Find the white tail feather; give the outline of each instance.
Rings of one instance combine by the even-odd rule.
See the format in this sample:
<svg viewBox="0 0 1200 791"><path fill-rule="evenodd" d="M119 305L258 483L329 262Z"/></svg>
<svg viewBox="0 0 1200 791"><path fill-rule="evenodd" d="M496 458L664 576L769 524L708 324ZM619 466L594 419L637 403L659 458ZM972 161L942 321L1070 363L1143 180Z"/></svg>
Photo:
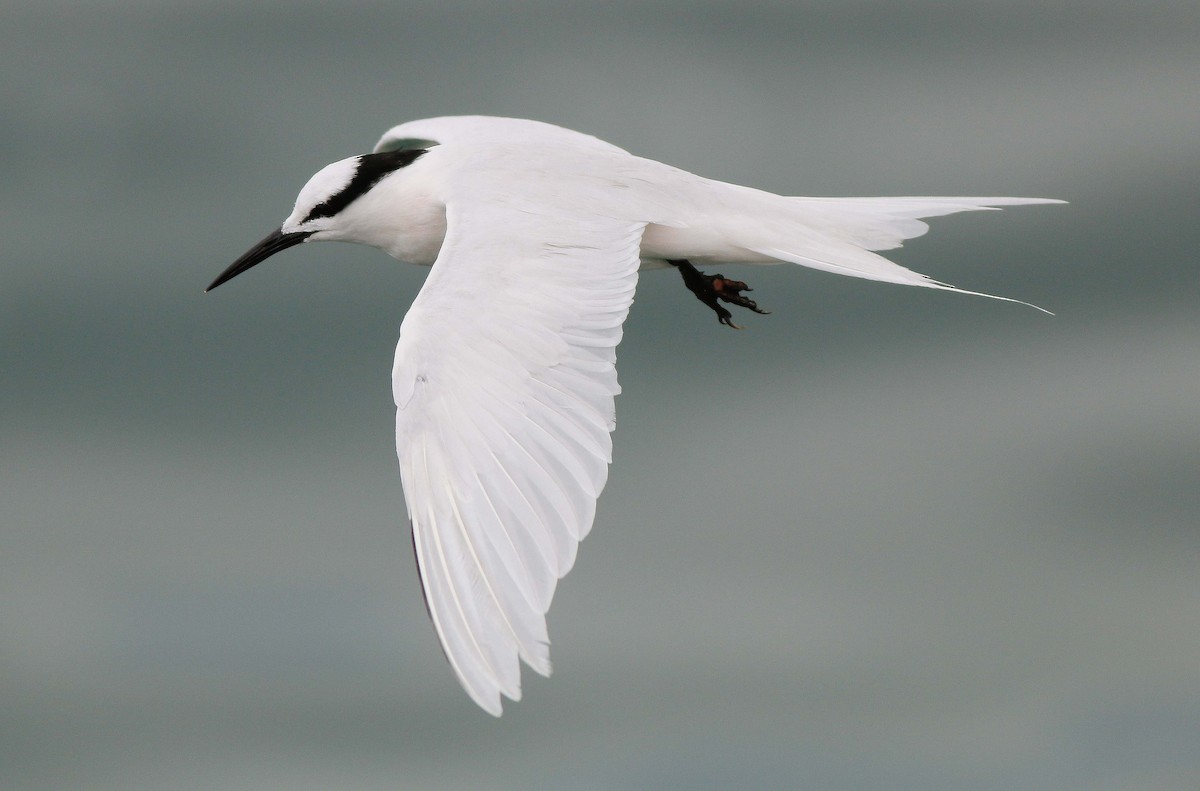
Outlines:
<svg viewBox="0 0 1200 791"><path fill-rule="evenodd" d="M796 197L786 199L791 221L773 226L784 236L776 244L747 246L747 250L756 255L843 275L879 281L947 290L1021 304L1049 314L1045 309L1021 300L962 289L905 268L872 251L898 248L904 240L925 234L929 226L920 219L966 211L991 210L1008 205L1064 203L1053 199L1000 197L897 197L875 198L817 198Z"/></svg>
<svg viewBox="0 0 1200 791"><path fill-rule="evenodd" d="M867 250L877 251L899 248L904 240L921 236L929 230L921 218L936 217L967 211L996 210L1003 206L1034 204L1052 204L1065 202L1053 199L1006 197L903 197L831 198L794 197L789 199L793 209L805 217L806 224L844 239Z"/></svg>

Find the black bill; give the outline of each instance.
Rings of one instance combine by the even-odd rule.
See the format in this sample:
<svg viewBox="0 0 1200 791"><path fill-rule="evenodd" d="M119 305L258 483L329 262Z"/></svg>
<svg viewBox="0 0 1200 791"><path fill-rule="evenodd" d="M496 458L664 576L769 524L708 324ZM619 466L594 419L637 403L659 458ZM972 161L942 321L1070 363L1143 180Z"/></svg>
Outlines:
<svg viewBox="0 0 1200 791"><path fill-rule="evenodd" d="M216 278L205 290L207 292L255 266L273 255L303 242L310 236L312 232L300 232L284 233L278 228L263 239L239 258Z"/></svg>

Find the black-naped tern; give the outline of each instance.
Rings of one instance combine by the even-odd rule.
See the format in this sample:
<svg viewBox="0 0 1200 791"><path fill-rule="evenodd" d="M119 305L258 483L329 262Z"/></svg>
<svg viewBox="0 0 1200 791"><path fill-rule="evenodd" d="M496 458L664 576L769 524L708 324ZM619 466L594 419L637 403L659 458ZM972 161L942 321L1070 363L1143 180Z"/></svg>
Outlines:
<svg viewBox="0 0 1200 791"><path fill-rule="evenodd" d="M501 696L521 698L519 658L545 676L551 669L545 616L557 583L574 564L578 544L591 528L598 496L607 478L618 383L614 357L641 268L675 267L689 289L727 325L735 326L722 302L761 312L743 282L701 272L695 265L792 263L860 278L962 292L877 255L927 231L923 218L1010 205L1062 202L1006 197L807 198L782 196L701 177L625 151L594 137L536 121L487 117L446 117L404 123L386 132L372 153L331 163L308 181L285 222L213 280L210 290L286 248L309 241L347 241L375 246L400 260L433 268L403 321L393 369L398 458L416 556L428 609L447 658L471 698L492 715L501 714Z"/></svg>

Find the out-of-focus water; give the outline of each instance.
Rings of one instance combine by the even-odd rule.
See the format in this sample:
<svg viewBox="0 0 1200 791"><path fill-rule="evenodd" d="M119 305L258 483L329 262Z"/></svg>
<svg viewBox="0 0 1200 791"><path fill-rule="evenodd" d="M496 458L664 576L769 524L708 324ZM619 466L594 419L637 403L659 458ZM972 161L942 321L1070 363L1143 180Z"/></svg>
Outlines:
<svg viewBox="0 0 1200 791"><path fill-rule="evenodd" d="M909 789L1184 790L1200 785L1200 398L1196 196L1200 194L1200 21L1190 3L612 3L420 4L111 3L9 5L0 34L0 630L0 789L38 789ZM288 213L295 192L319 166L366 149L392 123L456 112L502 114L559 122L711 177L797 194L1012 194L1067 198L1072 204L945 218L895 258L940 280L1033 301L1058 313L783 268L740 270L772 315L727 332L666 272L646 274L621 349L616 462L595 526L550 613L555 678L526 674L526 699L496 721L474 708L443 661L421 604L393 452L389 372L398 324L425 273L354 246L314 245L288 253L207 297L202 287Z"/></svg>

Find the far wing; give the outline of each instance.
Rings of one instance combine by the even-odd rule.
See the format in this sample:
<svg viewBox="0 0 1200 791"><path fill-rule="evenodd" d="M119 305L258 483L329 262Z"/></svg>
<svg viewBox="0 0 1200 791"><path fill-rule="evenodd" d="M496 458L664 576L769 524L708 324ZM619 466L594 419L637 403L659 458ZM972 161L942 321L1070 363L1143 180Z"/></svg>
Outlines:
<svg viewBox="0 0 1200 791"><path fill-rule="evenodd" d="M592 526L596 499L607 479L616 392L615 352L636 285L642 224L570 209L512 203L494 196L447 203L447 238L425 284L403 322L393 375L397 415L397 450L415 549L429 612L450 665L471 697L490 714L501 714L501 694L520 699L519 657L544 676L551 672L545 616L557 582L573 566L577 545Z"/></svg>
<svg viewBox="0 0 1200 791"><path fill-rule="evenodd" d="M468 143L472 145L511 144L549 146L565 146L578 150L592 150L623 154L623 150L596 137L547 123L522 119L482 116L448 116L407 122L389 129L376 144L374 152L449 144Z"/></svg>

